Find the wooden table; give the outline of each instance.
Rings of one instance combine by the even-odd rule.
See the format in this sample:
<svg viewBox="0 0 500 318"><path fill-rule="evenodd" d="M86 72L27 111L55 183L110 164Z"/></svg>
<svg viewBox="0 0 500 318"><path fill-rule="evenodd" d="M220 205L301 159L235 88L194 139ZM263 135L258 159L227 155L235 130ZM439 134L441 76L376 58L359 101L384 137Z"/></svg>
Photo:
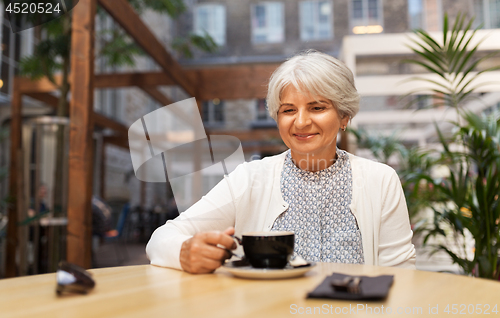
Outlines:
<svg viewBox="0 0 500 318"><path fill-rule="evenodd" d="M465 316L484 316L476 314L467 314L467 310L475 312L484 311L490 305L490 317L499 316L491 311L500 301L500 282L447 274L374 266L321 263L304 277L291 279L263 281L234 278L224 269L217 270L215 274L193 275L179 271L146 265L97 269L91 270L97 283L95 288L89 295L71 295L58 298L55 293L55 274L51 274L0 280L0 317L158 317L255 317L275 317L308 316L306 312L315 312L322 316L349 316L348 311L357 308L358 317L370 316L367 306L371 308L373 316L409 316L430 317L453 316L452 311L456 308L458 314L464 307ZM346 301L322 299L306 299L306 294L313 289L328 275L334 272L361 275L374 275L390 274L395 276L388 298L382 301ZM434 308L438 315L429 315L429 308ZM444 312L448 304L450 315ZM393 314L387 313L389 306Z"/></svg>

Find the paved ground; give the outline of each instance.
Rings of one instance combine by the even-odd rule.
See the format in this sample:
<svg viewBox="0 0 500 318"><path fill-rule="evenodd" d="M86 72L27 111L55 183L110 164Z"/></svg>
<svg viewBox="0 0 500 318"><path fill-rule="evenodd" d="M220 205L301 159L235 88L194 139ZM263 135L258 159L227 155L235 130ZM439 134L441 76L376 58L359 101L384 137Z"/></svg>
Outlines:
<svg viewBox="0 0 500 318"><path fill-rule="evenodd" d="M109 243L100 246L96 252L94 257L95 261L93 267L102 267L123 266L136 265L149 264L145 251L146 244L136 243L129 244L113 243Z"/></svg>

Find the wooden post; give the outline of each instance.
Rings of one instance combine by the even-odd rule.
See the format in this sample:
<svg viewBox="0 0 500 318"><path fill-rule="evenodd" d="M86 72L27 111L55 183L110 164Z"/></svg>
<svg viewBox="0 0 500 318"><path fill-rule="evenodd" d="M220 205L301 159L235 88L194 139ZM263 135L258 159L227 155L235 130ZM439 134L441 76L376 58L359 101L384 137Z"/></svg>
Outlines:
<svg viewBox="0 0 500 318"><path fill-rule="evenodd" d="M10 138L11 142L10 147L9 194L8 216L9 220L7 229L6 252L6 277L15 277L17 273L16 254L18 242L18 230L17 226L18 220L18 204L21 202L18 200L19 190L18 192L20 178L19 171L22 167L22 162L20 156L22 153L22 95L17 86L17 81L14 82L11 104L11 127Z"/></svg>
<svg viewBox="0 0 500 318"><path fill-rule="evenodd" d="M67 245L67 260L87 269L91 266L91 208L93 165L93 143L92 134L93 130L94 60L94 22L96 10L96 0L80 0L73 10L71 54L71 92L70 115L69 172Z"/></svg>

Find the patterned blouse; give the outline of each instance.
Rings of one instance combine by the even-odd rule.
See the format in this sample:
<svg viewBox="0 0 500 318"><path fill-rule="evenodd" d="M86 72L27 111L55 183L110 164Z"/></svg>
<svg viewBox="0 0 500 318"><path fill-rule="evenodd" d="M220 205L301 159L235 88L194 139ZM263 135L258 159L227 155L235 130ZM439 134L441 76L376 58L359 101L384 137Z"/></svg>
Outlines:
<svg viewBox="0 0 500 318"><path fill-rule="evenodd" d="M290 149L288 150L281 175L281 192L285 201L289 204L289 208L276 219L271 230L276 231L291 231L295 233L295 245L294 252L308 261L364 264L364 260L361 234L356 221L349 207L352 197L352 173L348 153L337 148L337 159L335 163L326 169L315 172L306 171L299 168L292 162Z"/></svg>

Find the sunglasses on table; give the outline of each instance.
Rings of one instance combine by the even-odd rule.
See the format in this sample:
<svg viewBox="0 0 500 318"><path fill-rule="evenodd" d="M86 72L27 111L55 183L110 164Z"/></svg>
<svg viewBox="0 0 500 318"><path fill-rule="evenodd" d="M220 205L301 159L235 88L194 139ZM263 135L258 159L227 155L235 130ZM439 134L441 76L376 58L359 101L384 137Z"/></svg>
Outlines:
<svg viewBox="0 0 500 318"><path fill-rule="evenodd" d="M63 261L61 261L58 266L58 269L56 273L57 283L56 292L59 296L66 293L75 293L86 294L94 288L95 282L92 277L92 274L84 269L76 265Z"/></svg>

